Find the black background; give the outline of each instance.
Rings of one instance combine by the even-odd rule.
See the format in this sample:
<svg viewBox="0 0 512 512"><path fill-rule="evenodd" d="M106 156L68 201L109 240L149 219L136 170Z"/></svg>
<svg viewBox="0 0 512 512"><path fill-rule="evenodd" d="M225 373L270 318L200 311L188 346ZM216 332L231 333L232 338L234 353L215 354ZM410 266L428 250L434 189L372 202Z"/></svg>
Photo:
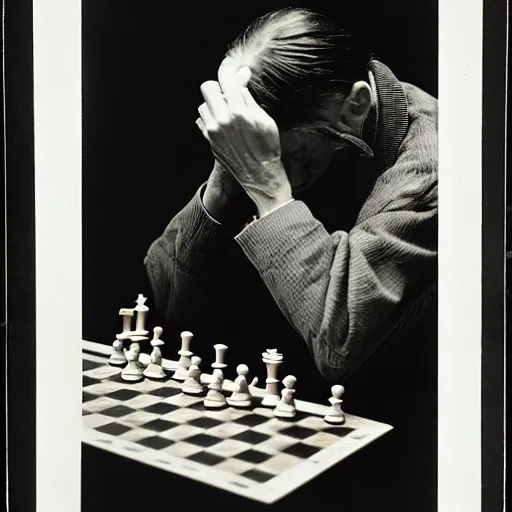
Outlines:
<svg viewBox="0 0 512 512"><path fill-rule="evenodd" d="M437 97L437 71L438 59L437 2L410 3L395 0L391 2L363 1L353 5L329 1L297 4L262 1L233 8L228 2L166 6L162 3L108 2L84 2L83 15L83 339L111 344L120 328L119 307L133 307L138 292L149 296L150 327L154 326L155 316L143 260L150 243L161 234L172 217L187 203L210 172L213 162L209 148L196 126L197 108L202 102L199 85L206 80L213 79L228 44L255 18L273 9L289 6L308 7L331 16L366 37L374 55L388 65L400 80L411 82ZM392 359L389 367L378 359L381 381L370 365L358 374L359 383L351 381L344 404L350 412L396 425L393 418L404 415L399 409L423 410L422 419L411 412L402 425L379 442L355 456L351 462L295 496L295 504L309 492L326 493L341 479L351 483L351 491L346 490L343 502L364 511L393 503L395 510L432 510L436 501L436 397L437 355L434 336L429 347L403 351L404 357L419 360L423 375L414 375L414 370L394 371L402 364ZM244 361L262 379L264 370L253 364L257 341L266 338L286 354L283 371L298 376L298 398L320 402L328 398L330 384L321 382L303 342L287 347L279 312L264 313L265 327L241 320L246 304L241 301L216 320L230 333L221 339L209 338L213 332L219 333L219 325L203 325L200 318L195 325L183 326L198 335L192 349L202 357L204 366L213 355L212 344L220 341L230 346L227 377L232 379L235 365ZM83 482L85 510L95 510L108 496L108 490L100 491L102 477L96 472L104 465L102 456L89 448L84 448ZM176 332L164 331L166 355L175 358L179 345ZM413 379L429 392L421 399L407 383ZM336 503L338 498L333 494L319 498L318 504ZM103 498L91 496L91 489L97 489ZM172 488L186 484L167 480ZM145 480L155 478L141 473L136 474ZM362 398L366 392L372 395L370 402ZM218 302L227 291L219 290ZM228 506L225 497L218 506ZM434 320L432 330L438 329Z"/></svg>
<svg viewBox="0 0 512 512"><path fill-rule="evenodd" d="M133 307L137 293L151 294L142 262L150 243L161 234L168 222L189 200L211 171L212 161L208 145L196 127L197 107L203 102L198 88L203 81L216 78L216 71L228 44L255 18L271 10L288 6L310 7L356 29L367 38L374 53L391 68L400 80L414 83L433 95L437 95L437 2L433 0L418 2L395 0L384 2L363 0L355 3L326 1L302 3L268 1L246 2L242 5L228 2L178 3L151 2L86 0L83 5L83 329L84 339L111 344L120 324L119 307ZM236 312L228 312L223 320L227 325ZM186 327L195 332L197 325Z"/></svg>

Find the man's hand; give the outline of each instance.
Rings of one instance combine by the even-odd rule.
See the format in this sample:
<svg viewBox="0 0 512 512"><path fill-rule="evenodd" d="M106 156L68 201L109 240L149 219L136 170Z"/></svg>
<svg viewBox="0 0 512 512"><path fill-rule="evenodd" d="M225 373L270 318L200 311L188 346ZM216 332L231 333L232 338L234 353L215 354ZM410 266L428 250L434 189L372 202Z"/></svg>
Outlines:
<svg viewBox="0 0 512 512"><path fill-rule="evenodd" d="M233 175L256 205L261 217L292 198L290 185L281 158L279 131L274 121L256 102L246 87L251 72L246 68L236 74L227 64L219 69L219 82L209 81L202 84L201 91L205 102L198 108L200 116L197 123L203 134L210 144L216 160Z"/></svg>

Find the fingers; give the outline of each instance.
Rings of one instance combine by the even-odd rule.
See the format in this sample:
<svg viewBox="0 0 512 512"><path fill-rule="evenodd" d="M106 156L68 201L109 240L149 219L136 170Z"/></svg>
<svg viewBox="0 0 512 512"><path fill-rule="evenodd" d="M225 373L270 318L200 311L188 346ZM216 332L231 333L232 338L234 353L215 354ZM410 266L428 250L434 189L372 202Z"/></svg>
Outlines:
<svg viewBox="0 0 512 512"><path fill-rule="evenodd" d="M254 99L252 95L247 87L243 87L241 90L241 93L244 99L246 105L251 108L261 108L258 104Z"/></svg>
<svg viewBox="0 0 512 512"><path fill-rule="evenodd" d="M225 122L229 119L229 110L218 82L210 80L203 83L200 88L203 97L211 115L220 123Z"/></svg>
<svg viewBox="0 0 512 512"><path fill-rule="evenodd" d="M246 88L248 84L252 74L251 69L248 67L242 67L237 71L237 75L240 87Z"/></svg>
<svg viewBox="0 0 512 512"><path fill-rule="evenodd" d="M202 132L203 136L210 142L209 136L204 123L201 117L200 116L197 120L196 118L196 124L201 132Z"/></svg>
<svg viewBox="0 0 512 512"><path fill-rule="evenodd" d="M198 112L202 121L203 126L206 131L212 131L218 128L218 124L216 120L213 116L207 104L203 102L198 109Z"/></svg>
<svg viewBox="0 0 512 512"><path fill-rule="evenodd" d="M225 96L228 106L233 110L245 106L245 101L242 94L242 87L246 86L250 78L250 69L246 67L240 69L238 63L232 59L226 58L219 68L218 73L219 84Z"/></svg>

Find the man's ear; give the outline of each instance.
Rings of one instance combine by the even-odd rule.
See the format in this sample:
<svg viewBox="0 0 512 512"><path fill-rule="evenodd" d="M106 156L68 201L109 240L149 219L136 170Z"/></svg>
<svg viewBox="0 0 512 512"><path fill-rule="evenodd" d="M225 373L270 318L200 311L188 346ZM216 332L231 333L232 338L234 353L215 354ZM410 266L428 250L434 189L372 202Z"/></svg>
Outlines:
<svg viewBox="0 0 512 512"><path fill-rule="evenodd" d="M341 118L344 123L349 125L356 133L360 133L363 124L370 110L372 102L372 94L370 85L364 81L359 81L354 83L350 92L345 98L341 107Z"/></svg>

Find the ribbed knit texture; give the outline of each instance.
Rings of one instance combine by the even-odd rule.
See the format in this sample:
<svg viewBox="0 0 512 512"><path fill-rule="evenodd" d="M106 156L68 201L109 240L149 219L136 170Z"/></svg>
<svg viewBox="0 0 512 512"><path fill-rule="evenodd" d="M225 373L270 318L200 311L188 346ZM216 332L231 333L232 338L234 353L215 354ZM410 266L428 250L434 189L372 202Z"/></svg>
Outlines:
<svg viewBox="0 0 512 512"><path fill-rule="evenodd" d="M374 187L360 211L356 224L348 231L327 232L303 201L295 201L246 226L235 239L259 274L284 315L306 343L320 372L328 379L337 380L352 372L384 341L394 336L402 336L428 306L437 277L437 100L412 85L400 83L383 63L373 62L371 66L378 92L377 137L373 148L376 179ZM205 214L198 193L192 201L173 219L163 235L149 250L146 263L159 306L170 318L183 313L180 303L194 308L208 282L208 273L214 271L224 230Z"/></svg>
<svg viewBox="0 0 512 512"><path fill-rule="evenodd" d="M201 193L204 189L204 184L196 193L191 200L172 220L163 233L150 247L144 262L153 288L157 309L166 317L170 311L173 317L189 317L195 310L205 306L202 302L207 299L202 291L218 268L219 252L228 239L223 226L213 221L202 205Z"/></svg>

